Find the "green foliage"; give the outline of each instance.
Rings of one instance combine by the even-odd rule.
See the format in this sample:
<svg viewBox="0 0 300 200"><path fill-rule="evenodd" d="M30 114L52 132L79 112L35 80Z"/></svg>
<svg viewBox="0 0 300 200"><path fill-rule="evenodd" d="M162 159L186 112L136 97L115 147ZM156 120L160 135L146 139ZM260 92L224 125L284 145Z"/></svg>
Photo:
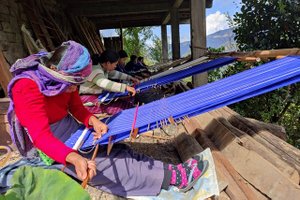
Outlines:
<svg viewBox="0 0 300 200"><path fill-rule="evenodd" d="M144 43L153 36L153 31L152 33L151 27L130 27L132 28L127 28L123 29L123 35L124 49L128 54L129 56L132 55L142 56L146 55L147 51L146 52L147 47L148 46Z"/></svg>
<svg viewBox="0 0 300 200"><path fill-rule="evenodd" d="M240 49L247 51L262 49L271 49L300 47L300 0L242 0L242 5L241 12L235 14L233 19L234 23L234 31L236 35L236 40ZM240 102L231 106L235 110L242 115L263 121L272 123L276 123L285 127L289 142L300 149L300 84L295 84L263 95ZM251 64L237 63L226 68L220 75L212 74L215 79L226 77L253 67Z"/></svg>
<svg viewBox="0 0 300 200"><path fill-rule="evenodd" d="M213 82L215 81L223 78L223 74L224 68L222 67L220 68L219 68L212 70L208 72L208 82ZM225 51L225 47L223 46L219 48L213 48L209 47L208 50L210 52L218 53L223 52Z"/></svg>
<svg viewBox="0 0 300 200"><path fill-rule="evenodd" d="M162 43L160 38L156 36L154 38L153 36L152 43L153 41L153 46L149 48L149 52L151 59L158 63L162 61Z"/></svg>
<svg viewBox="0 0 300 200"><path fill-rule="evenodd" d="M12 180L13 187L8 190L4 196L0 196L0 200L25 200L29 199L58 200L67 200L71 199L82 200L89 200L90 198L89 194L76 182L62 172L58 170L42 169L44 168L36 167L25 166L19 168L14 174Z"/></svg>
<svg viewBox="0 0 300 200"><path fill-rule="evenodd" d="M152 65L158 62L161 62L162 58L162 46L161 39L153 34L152 29L152 27L133 27L131 28L127 28L123 29L123 34L124 50L128 53L129 57L131 55L143 56L144 58L145 63L149 65ZM148 46L146 42L148 40L152 40L153 44L152 46ZM119 30L116 30L119 35Z"/></svg>
<svg viewBox="0 0 300 200"><path fill-rule="evenodd" d="M299 0L242 0L241 12L234 15L234 22L237 26L234 31L238 45L241 50L273 49L283 48L300 47L300 4Z"/></svg>

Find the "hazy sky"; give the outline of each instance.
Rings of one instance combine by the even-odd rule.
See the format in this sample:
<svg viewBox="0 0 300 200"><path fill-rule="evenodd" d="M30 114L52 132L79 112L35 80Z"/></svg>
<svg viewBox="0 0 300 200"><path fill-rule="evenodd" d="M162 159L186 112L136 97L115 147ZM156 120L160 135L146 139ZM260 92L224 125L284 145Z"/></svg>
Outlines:
<svg viewBox="0 0 300 200"><path fill-rule="evenodd" d="M232 17L235 13L240 11L240 6L241 0L213 0L213 7L209 9L206 9L206 21L207 19L206 29L207 35L211 34L220 30L223 30L228 28L228 24L227 22L226 15L224 14L228 13ZM189 41L190 39L190 26L188 25L180 25L180 42ZM111 36L116 35L114 30L110 29L111 30L102 30L101 32L102 36L106 37L110 37ZM153 33L159 37L160 37L161 32L160 27L154 27L153 29ZM171 36L171 30L169 25L167 30L168 34L168 38L172 37Z"/></svg>

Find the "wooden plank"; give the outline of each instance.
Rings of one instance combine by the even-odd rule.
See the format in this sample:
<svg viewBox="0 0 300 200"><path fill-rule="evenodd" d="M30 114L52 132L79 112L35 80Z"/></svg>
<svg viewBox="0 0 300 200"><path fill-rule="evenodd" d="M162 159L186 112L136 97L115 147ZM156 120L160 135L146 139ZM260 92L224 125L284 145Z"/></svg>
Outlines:
<svg viewBox="0 0 300 200"><path fill-rule="evenodd" d="M102 53L104 50L105 49L101 40L99 30L98 32L94 24L95 23L92 23L89 19L88 21L90 32L93 38L95 44L97 48L99 53Z"/></svg>
<svg viewBox="0 0 300 200"><path fill-rule="evenodd" d="M193 156L203 151L203 149L195 139L195 138L187 134L186 135L186 131L182 124L176 125L178 126L172 125L176 128L176 132L174 140L174 145L182 161L184 162L186 161Z"/></svg>
<svg viewBox="0 0 300 200"><path fill-rule="evenodd" d="M93 53L99 53L94 41L94 38L93 38L89 29L89 25L86 18L84 18L78 17L78 19L82 26L84 30L85 36L86 38L87 36L87 39L92 47L93 47L94 51Z"/></svg>
<svg viewBox="0 0 300 200"><path fill-rule="evenodd" d="M40 17L41 15L37 7L35 6L36 4L35 0L29 0L31 1L22 2L23 8L27 17L28 18L34 33L38 40L39 39L47 49L49 51L50 51L54 50L54 46L52 40L49 38L51 37L48 32L43 21Z"/></svg>
<svg viewBox="0 0 300 200"><path fill-rule="evenodd" d="M83 24L81 18L75 16L74 18L74 22L75 22L77 28L79 27L84 36L86 40L88 45L89 45L90 49L93 53L98 53L96 48L94 46L93 42L90 38L90 37Z"/></svg>
<svg viewBox="0 0 300 200"><path fill-rule="evenodd" d="M8 123L0 123L0 145L5 146L10 146L12 145L12 141L9 133L9 127Z"/></svg>
<svg viewBox="0 0 300 200"><path fill-rule="evenodd" d="M222 168L222 172L225 174L228 172L226 181L228 182L228 186L226 190L226 192L230 197L232 199L256 199L255 195L253 193L244 181L242 177L236 172L234 168L229 162L220 152L215 146L207 137L204 131L197 129L197 132L196 139L204 148L209 147L211 150L214 157L215 162L218 167Z"/></svg>
<svg viewBox="0 0 300 200"><path fill-rule="evenodd" d="M7 94L7 87L9 83L12 78L12 74L10 73L9 68L10 68L4 56L2 51L0 51L0 71L1 77L0 82L1 86L3 89L5 93L6 96Z"/></svg>
<svg viewBox="0 0 300 200"><path fill-rule="evenodd" d="M56 22L52 15L52 13L51 15L49 11L45 6L45 5L39 2L40 5L39 5L43 10L46 14L48 19L49 19L49 22L54 26L52 27L48 27L54 30L55 33L56 31L57 39L60 41L58 42L63 42L67 40L68 39L64 32L63 32L59 26Z"/></svg>
<svg viewBox="0 0 300 200"><path fill-rule="evenodd" d="M227 192L221 192L218 198L220 200L230 200L230 197L225 193Z"/></svg>
<svg viewBox="0 0 300 200"><path fill-rule="evenodd" d="M238 135L239 136L243 146L244 147L255 152L271 163L274 166L285 176L293 182L293 183L298 184L299 182L299 175L298 171L283 160L278 155L274 153L270 150L245 133L234 127L227 121L223 119L224 120L218 120L227 128L236 135Z"/></svg>
<svg viewBox="0 0 300 200"><path fill-rule="evenodd" d="M212 138L218 138L219 141L215 141L219 146L223 146L223 145L228 143L234 141L234 137L233 134L230 134L222 137L223 132L229 132L225 130L222 130L222 126L221 128L216 126L217 125L211 122L216 119L214 119L213 116L212 116L207 113L201 115L206 121L204 124L201 120L199 124L197 118L197 117L192 118L184 121L185 128L186 128L188 132L196 137L197 137L197 126L199 129L200 125L200 124L205 127L210 127L210 130L212 130L212 134L207 133L209 136L210 134ZM252 191L258 199L264 200L268 199L266 196L261 193L251 185L249 184L248 186ZM217 172L218 178L223 176L223 180L224 179L224 175L218 171L218 166L217 168Z"/></svg>
<svg viewBox="0 0 300 200"><path fill-rule="evenodd" d="M286 162L288 163L296 169L297 169L298 173L300 173L300 158L299 154L300 150L299 150L292 146L275 136L274 136L270 133L264 133L265 135L268 134L268 137L261 134L259 133L263 133L261 130L256 132L249 128L250 123L248 121L232 110L226 107L219 109L215 112L222 112L223 117L227 119L231 124L240 130L244 131L245 132L251 136L257 141L266 147L279 156Z"/></svg>
<svg viewBox="0 0 300 200"><path fill-rule="evenodd" d="M246 149L234 142L230 143L232 144L226 146L222 151L224 154L234 166L238 173L258 189L272 199L293 199L296 197L300 197L300 187L292 182L284 176L283 177L282 173L275 168L268 162L260 156L254 152Z"/></svg>
<svg viewBox="0 0 300 200"><path fill-rule="evenodd" d="M225 119L220 117L221 116L213 113L217 112L210 112L197 117L193 120L199 119L199 127L200 127L210 133L207 134L213 134L212 138L215 142L216 139L216 144L219 144L220 142L225 143L222 139L217 139L213 136L220 134L224 135L232 133L239 138L239 142L246 148L255 152L260 155L281 171L283 174L285 176L295 183L299 183L299 174L297 170L292 166L286 162L279 156L247 134L238 129L234 127Z"/></svg>
<svg viewBox="0 0 300 200"><path fill-rule="evenodd" d="M27 47L28 53L31 54L37 53L42 50L46 50L46 48L42 46L41 42L40 41L40 46L35 42L31 35L31 34L27 29L25 26L25 24L22 24L21 29L23 37L24 42L26 47Z"/></svg>
<svg viewBox="0 0 300 200"><path fill-rule="evenodd" d="M284 128L285 127L280 126L276 124L267 123L250 118L244 118L248 121L253 122L251 123L257 127L260 127L260 129L265 130L266 130L279 138L285 141L287 141L287 137L286 132Z"/></svg>
<svg viewBox="0 0 300 200"><path fill-rule="evenodd" d="M273 199L282 199L285 197L291 197L287 199L292 199L292 196L296 196L300 195L300 187L288 179L276 168L259 155L258 154L243 147L234 141L225 145L219 146L218 147L224 154L234 166L241 176L243 177L262 192L268 196ZM219 129L212 129L208 130L206 131L214 132Z"/></svg>
<svg viewBox="0 0 300 200"><path fill-rule="evenodd" d="M5 114L0 114L0 124L4 124L8 123L7 115Z"/></svg>

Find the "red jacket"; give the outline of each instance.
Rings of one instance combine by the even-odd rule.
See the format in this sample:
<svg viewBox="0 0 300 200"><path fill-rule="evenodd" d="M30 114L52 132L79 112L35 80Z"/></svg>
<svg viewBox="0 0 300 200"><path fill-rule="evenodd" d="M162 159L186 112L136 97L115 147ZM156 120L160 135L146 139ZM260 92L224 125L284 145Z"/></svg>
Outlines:
<svg viewBox="0 0 300 200"><path fill-rule="evenodd" d="M16 114L22 126L26 127L32 139L34 145L50 157L59 163L66 164L66 156L73 150L57 139L52 133L49 125L58 121L67 116L69 112L79 121L85 124L85 126L89 126L88 122L92 114L84 108L77 91L70 93L64 93L51 97L45 96L40 92L36 83L32 80L24 78L17 81L12 88L12 95Z"/></svg>

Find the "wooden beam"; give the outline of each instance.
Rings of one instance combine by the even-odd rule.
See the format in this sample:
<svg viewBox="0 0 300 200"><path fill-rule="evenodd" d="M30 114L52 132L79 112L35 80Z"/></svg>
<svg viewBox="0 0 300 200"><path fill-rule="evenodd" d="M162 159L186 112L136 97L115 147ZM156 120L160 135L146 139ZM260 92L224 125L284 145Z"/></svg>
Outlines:
<svg viewBox="0 0 300 200"><path fill-rule="evenodd" d="M125 15L127 16L119 15L115 16L112 18L111 16L99 17L89 17L89 19L97 24L98 23L107 23L112 22L110 23L119 22L133 21L146 20L151 20L151 19L155 21L158 20L160 20L162 17L163 16L162 13L153 13L151 14L146 14L148 15L143 14Z"/></svg>
<svg viewBox="0 0 300 200"><path fill-rule="evenodd" d="M199 58L205 54L206 42L206 10L205 1L193 0L191 0L191 34L192 54L192 58L195 59ZM196 75L192 77L194 87L196 87L207 83L208 81L208 76L207 72L204 72L204 73ZM202 48L204 49L197 48L196 49L197 46Z"/></svg>
<svg viewBox="0 0 300 200"><path fill-rule="evenodd" d="M185 7L180 5L187 3L189 1L179 0L175 0L174 5L173 3L173 8L176 8ZM162 21L162 24L168 24L171 18L171 9L165 16ZM206 8L211 8L212 6L212 0L206 0Z"/></svg>
<svg viewBox="0 0 300 200"><path fill-rule="evenodd" d="M150 20L146 20L130 21L115 22L107 23L97 23L96 26L99 29L108 29L117 28L124 27L122 28L135 27L152 26L159 26L160 24L160 20L157 20L157 21L149 19Z"/></svg>
<svg viewBox="0 0 300 200"><path fill-rule="evenodd" d="M64 0L64 3L67 4L76 4L76 5L80 4L89 5L89 6L93 5L108 4L117 4L122 3L125 1L123 0ZM154 2L159 3L164 1L166 0L143 0L142 3L152 3ZM139 0L127 0L126 3L136 5L142 2Z"/></svg>
<svg viewBox="0 0 300 200"><path fill-rule="evenodd" d="M94 17L90 18L95 24L99 29L118 28L120 28L121 23L123 28L129 27L150 26L159 26L161 25L162 15L159 13L155 14L151 14L152 18L147 15L131 15L124 18L120 16L115 16L117 17L113 19L110 17L103 17L105 18L99 17ZM186 20L190 18L188 17L187 17L181 13L179 13L179 23L182 24L186 24L190 22Z"/></svg>
<svg viewBox="0 0 300 200"><path fill-rule="evenodd" d="M138 2L140 3L135 4L129 3L127 1L123 1L119 3L108 3L94 4L86 5L85 3L77 4L71 4L70 10L77 15L85 16L89 17L94 16L115 16L120 15L145 14L167 12L172 5L171 5L169 1L158 2L154 2L150 3L149 2L143 3L143 1Z"/></svg>
<svg viewBox="0 0 300 200"><path fill-rule="evenodd" d="M261 58L274 58L291 55L300 55L300 48L286 48L288 49L284 49L266 50L261 50L249 52L235 52L237 51L232 52L218 53L209 52L208 54L214 56L230 56L237 57L242 59L247 57L251 57L256 59Z"/></svg>
<svg viewBox="0 0 300 200"><path fill-rule="evenodd" d="M162 44L162 62L167 62L168 60L168 45L167 30L167 25L161 25L161 36L162 40L161 38Z"/></svg>
<svg viewBox="0 0 300 200"><path fill-rule="evenodd" d="M177 8L178 9L181 5L183 1L184 0L175 0L173 5L172 7L168 13L164 18L162 22L163 25L167 24L170 20L171 18L171 11L173 8Z"/></svg>
<svg viewBox="0 0 300 200"><path fill-rule="evenodd" d="M172 50L173 60L179 59L180 57L180 40L179 23L178 8L172 8L171 11L171 21L172 39Z"/></svg>

